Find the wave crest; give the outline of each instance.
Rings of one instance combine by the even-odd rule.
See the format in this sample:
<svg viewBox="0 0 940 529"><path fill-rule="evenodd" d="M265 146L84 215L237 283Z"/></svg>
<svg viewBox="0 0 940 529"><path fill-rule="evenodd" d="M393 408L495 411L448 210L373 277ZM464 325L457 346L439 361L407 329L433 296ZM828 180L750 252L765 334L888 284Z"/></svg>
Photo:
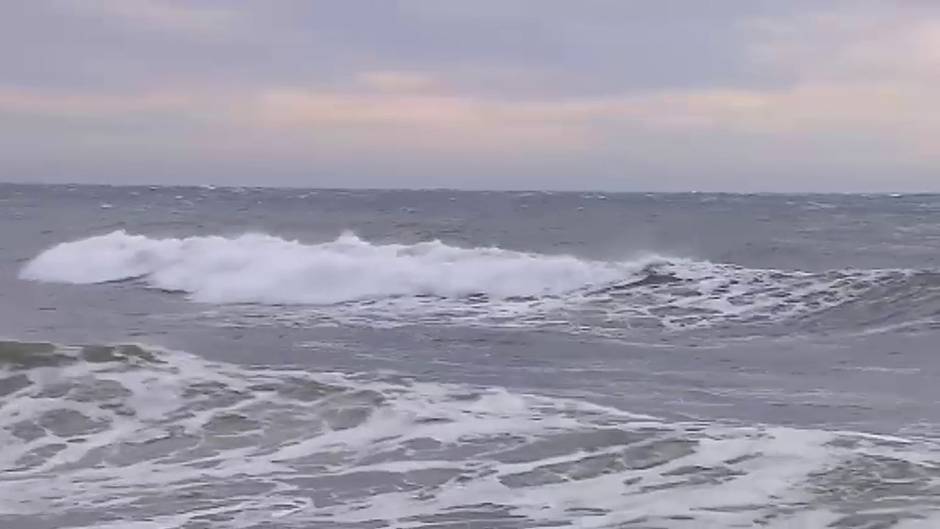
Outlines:
<svg viewBox="0 0 940 529"><path fill-rule="evenodd" d="M412 244L375 244L348 233L332 241L310 244L265 234L245 234L237 237L205 236L160 239L119 231L57 245L41 253L20 271L23 279L62 283L89 284L136 279L152 288L185 293L194 301L217 304L251 304L245 317L254 326L263 321L304 325L362 324L378 327L423 324L542 327L617 336L642 330L710 328L721 326L733 334L746 333L784 322L798 325L780 330L877 329L934 321L940 297L940 276L932 271L843 269L817 272L750 269L735 265L654 256L628 261L596 261L568 255L550 255L493 248L462 248L435 241ZM236 307L228 307L223 320L245 325Z"/></svg>
<svg viewBox="0 0 940 529"><path fill-rule="evenodd" d="M649 262L602 262L585 260L566 255L545 255L492 248L459 248L436 241L413 244L373 244L347 233L328 243L307 244L264 234L247 234L232 238L213 236L158 239L116 231L108 234L60 244L41 253L23 268L20 278L51 282L89 284L140 278L155 288L189 293L194 300L213 303L326 304L401 296L430 296L457 298L479 295L495 298L560 295L633 277Z"/></svg>

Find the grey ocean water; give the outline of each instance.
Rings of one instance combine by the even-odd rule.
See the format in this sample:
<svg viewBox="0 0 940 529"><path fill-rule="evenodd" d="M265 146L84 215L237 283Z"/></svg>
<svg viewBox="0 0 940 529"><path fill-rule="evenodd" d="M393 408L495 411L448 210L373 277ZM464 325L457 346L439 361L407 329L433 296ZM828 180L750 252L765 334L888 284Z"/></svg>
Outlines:
<svg viewBox="0 0 940 529"><path fill-rule="evenodd" d="M940 196L644 194L361 191L0 185L0 416L0 527L465 528L593 527L652 528L940 528L940 358Z"/></svg>

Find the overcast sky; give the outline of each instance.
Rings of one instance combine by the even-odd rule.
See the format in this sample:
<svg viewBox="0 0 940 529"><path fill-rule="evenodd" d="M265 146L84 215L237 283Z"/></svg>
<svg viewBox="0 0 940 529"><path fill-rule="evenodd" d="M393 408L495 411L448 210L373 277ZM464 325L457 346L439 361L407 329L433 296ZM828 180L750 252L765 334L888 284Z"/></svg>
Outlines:
<svg viewBox="0 0 940 529"><path fill-rule="evenodd" d="M713 0L6 0L0 3L0 181L286 185L321 187L427 187L541 189L785 191L940 191L940 1Z"/></svg>

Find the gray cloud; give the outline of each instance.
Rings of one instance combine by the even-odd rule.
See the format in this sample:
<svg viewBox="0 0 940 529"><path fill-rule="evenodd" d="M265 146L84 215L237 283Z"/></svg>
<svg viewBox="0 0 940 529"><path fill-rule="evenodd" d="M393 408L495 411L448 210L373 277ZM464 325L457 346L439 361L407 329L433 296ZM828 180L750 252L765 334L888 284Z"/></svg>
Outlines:
<svg viewBox="0 0 940 529"><path fill-rule="evenodd" d="M649 2L540 0L457 2L398 0L232 2L216 0L13 0L0 8L0 179L35 181L189 182L327 186L406 187L815 190L939 190L940 130L932 88L940 76L940 10L929 2L889 5L882 2L806 1Z"/></svg>

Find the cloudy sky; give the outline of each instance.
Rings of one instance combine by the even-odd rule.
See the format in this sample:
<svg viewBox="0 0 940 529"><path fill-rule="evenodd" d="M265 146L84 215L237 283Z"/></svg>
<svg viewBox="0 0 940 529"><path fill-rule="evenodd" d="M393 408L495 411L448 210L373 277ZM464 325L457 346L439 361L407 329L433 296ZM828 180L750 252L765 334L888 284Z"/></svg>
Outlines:
<svg viewBox="0 0 940 529"><path fill-rule="evenodd" d="M0 4L0 181L248 184L341 187L424 187L549 189L783 191L940 191L940 1L714 0L6 0Z"/></svg>

